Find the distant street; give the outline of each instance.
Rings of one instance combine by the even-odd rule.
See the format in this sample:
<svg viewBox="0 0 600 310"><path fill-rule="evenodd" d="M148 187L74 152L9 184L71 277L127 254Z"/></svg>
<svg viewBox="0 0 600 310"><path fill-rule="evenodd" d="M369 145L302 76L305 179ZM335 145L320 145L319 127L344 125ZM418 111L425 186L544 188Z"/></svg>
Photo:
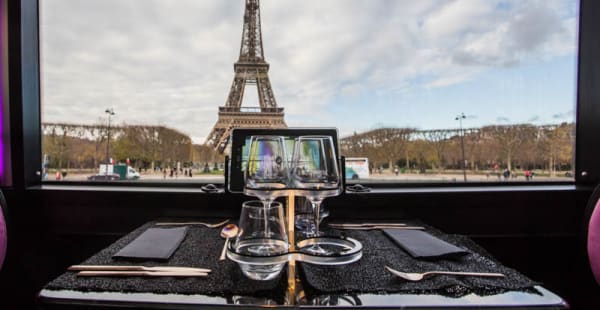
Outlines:
<svg viewBox="0 0 600 310"><path fill-rule="evenodd" d="M384 172L381 174L377 173L370 176L369 179L358 180L357 183L366 183L383 181L384 182L400 182L404 183L415 182L462 182L463 178L463 173L448 173L442 174L428 173L424 174L414 173L401 173L397 175L389 172ZM170 177L167 174L166 179L162 173L141 173L140 179L134 182L152 182L195 183L220 183L224 182L224 176L216 174L195 174L191 177L181 175ZM524 175L517 173L516 177L511 177L507 179L491 174L467 174L467 181L474 182L489 182L520 181L526 182ZM535 176L532 181L572 181L573 177L566 177L564 172L557 172L558 175L554 177L542 176ZM69 181L87 181L87 177L92 173L70 173L62 180ZM47 179L51 181L56 180L55 176L51 174Z"/></svg>

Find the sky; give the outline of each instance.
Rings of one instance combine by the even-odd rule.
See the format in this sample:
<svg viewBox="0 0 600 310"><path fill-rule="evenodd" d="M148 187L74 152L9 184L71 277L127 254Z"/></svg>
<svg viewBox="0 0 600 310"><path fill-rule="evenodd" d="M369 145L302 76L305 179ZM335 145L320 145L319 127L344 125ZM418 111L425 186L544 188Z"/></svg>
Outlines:
<svg viewBox="0 0 600 310"><path fill-rule="evenodd" d="M278 106L285 108L285 120L289 127L337 127L341 136L385 126L431 129L458 128L456 116L463 113L468 117L462 121L464 127L477 127L494 124L551 124L574 121L576 83L578 0L302 0L262 0L260 4L264 53L270 67L269 76ZM159 125L170 127L190 136L194 143L203 143L217 119L219 106L224 106L234 75L233 64L239 57L245 0L45 0L40 2L40 48L43 122L62 122L78 124L99 124L107 122L106 108L114 108L113 124ZM248 85L242 107L258 106L256 86Z"/></svg>

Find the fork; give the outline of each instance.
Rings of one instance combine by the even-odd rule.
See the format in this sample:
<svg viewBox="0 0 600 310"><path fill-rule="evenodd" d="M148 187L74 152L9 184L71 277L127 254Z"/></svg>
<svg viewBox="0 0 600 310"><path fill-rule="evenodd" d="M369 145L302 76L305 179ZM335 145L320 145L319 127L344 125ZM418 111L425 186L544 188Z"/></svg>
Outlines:
<svg viewBox="0 0 600 310"><path fill-rule="evenodd" d="M448 275L470 276L487 277L505 277L505 275L500 273L488 273L466 272L440 271L432 271L421 273L407 273L398 271L391 268L387 266L384 267L391 273L397 276L410 281L418 281L422 280L425 276L437 274Z"/></svg>
<svg viewBox="0 0 600 310"><path fill-rule="evenodd" d="M198 221L192 222L159 222L154 225L158 226L162 226L181 225L201 225L210 228L216 228L222 226L228 222L229 220L227 219L223 221L218 223L214 223L196 222Z"/></svg>

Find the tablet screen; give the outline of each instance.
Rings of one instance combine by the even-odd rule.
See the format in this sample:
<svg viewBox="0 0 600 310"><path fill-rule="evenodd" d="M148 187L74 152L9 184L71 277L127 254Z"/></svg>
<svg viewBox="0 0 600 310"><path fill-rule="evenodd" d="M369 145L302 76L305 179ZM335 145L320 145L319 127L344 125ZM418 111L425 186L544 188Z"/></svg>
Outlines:
<svg viewBox="0 0 600 310"><path fill-rule="evenodd" d="M288 162L291 160L294 147L295 139L300 136L311 135L317 135L332 136L336 153L339 158L339 149L337 135L337 129L333 128L289 128L287 129L235 129L232 131L231 146L231 159L229 173L229 182L228 187L230 192L243 192L244 184L244 171L246 167L251 136L262 135L275 135L284 137Z"/></svg>

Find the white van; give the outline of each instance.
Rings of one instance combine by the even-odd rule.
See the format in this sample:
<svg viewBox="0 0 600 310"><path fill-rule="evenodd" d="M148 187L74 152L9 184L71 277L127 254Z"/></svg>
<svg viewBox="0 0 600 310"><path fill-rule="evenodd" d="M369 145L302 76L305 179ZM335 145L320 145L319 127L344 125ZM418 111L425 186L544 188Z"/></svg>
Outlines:
<svg viewBox="0 0 600 310"><path fill-rule="evenodd" d="M369 165L368 158L364 157L349 157L345 159L345 172L346 180L354 180L365 179L369 178Z"/></svg>

